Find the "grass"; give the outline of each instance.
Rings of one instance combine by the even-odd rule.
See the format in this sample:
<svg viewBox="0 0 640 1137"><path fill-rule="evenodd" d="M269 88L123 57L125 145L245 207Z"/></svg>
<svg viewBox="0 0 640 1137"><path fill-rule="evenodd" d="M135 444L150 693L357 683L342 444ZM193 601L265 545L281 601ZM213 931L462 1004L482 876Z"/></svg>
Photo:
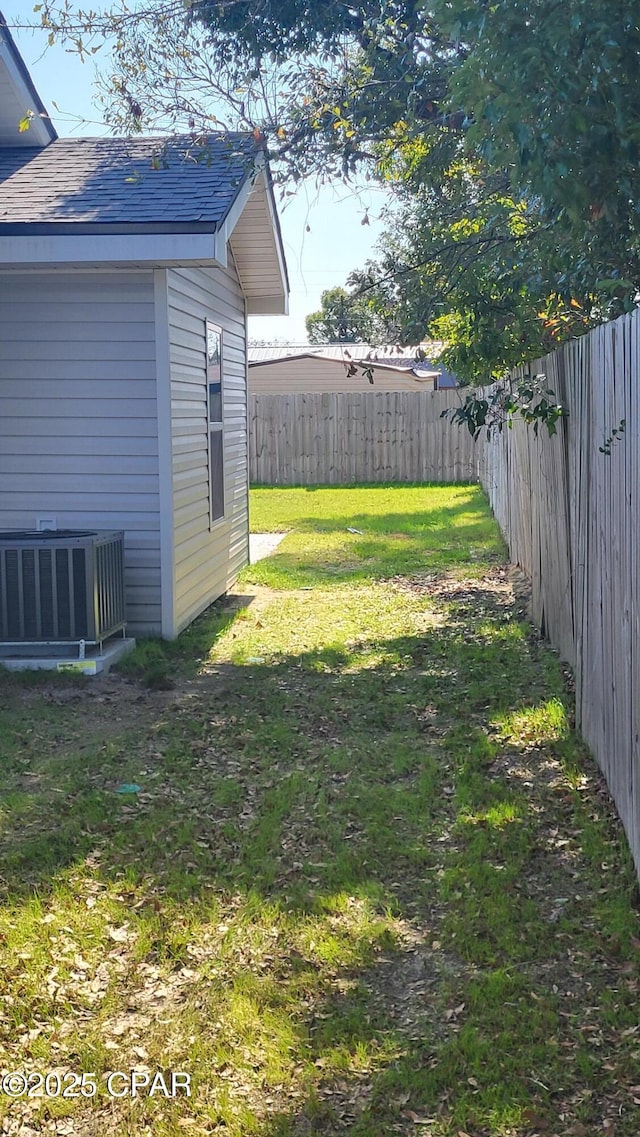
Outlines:
<svg viewBox="0 0 640 1137"><path fill-rule="evenodd" d="M288 532L274 555L252 567L244 576L245 581L280 589L310 587L328 589L347 583L358 586L416 572L437 571L458 565L469 566L504 557L504 545L476 486L381 486L333 488L279 489L275 495L268 487L252 490L251 519L253 532Z"/></svg>
<svg viewBox="0 0 640 1137"><path fill-rule="evenodd" d="M98 682L0 679L0 731L3 771L0 805L0 995L0 1068L95 1072L95 1098L0 1098L3 1132L138 1133L282 1137L427 1133L437 1137L576 1137L637 1135L639 936L635 878L622 834L599 776L572 728L572 704L560 662L532 632L513 600L494 525L477 488L378 488L337 491L255 491L253 527L291 529L281 553L247 571L241 597L213 607L177 645L142 644L124 675ZM193 1096L108 1099L105 1074L130 1069L190 1072ZM356 518L380 547L376 556L358 538L341 553L342 522ZM395 518L403 516L411 545L403 573ZM171 683L145 684L154 666ZM467 551L452 546L458 528L466 533ZM299 584L313 577L316 557L321 587ZM309 500L320 504L314 530Z"/></svg>

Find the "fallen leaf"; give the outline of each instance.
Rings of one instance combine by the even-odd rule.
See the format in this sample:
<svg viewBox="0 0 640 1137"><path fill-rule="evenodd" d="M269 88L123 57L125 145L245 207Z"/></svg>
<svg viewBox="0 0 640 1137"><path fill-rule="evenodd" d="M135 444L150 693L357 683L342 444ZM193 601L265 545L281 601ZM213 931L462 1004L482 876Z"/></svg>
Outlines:
<svg viewBox="0 0 640 1137"><path fill-rule="evenodd" d="M525 1109L523 1112L523 1120L527 1126L540 1132L548 1129L549 1125L545 1118L541 1117L534 1109Z"/></svg>
<svg viewBox="0 0 640 1137"><path fill-rule="evenodd" d="M110 925L108 927L108 933L110 937L114 942L121 943L127 942L130 938L129 925L127 923L118 928Z"/></svg>

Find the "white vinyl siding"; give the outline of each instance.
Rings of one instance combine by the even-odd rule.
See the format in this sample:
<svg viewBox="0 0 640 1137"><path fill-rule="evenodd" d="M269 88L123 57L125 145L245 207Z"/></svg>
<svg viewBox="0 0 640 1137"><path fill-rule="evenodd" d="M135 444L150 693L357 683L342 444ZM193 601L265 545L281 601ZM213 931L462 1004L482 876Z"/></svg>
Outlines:
<svg viewBox="0 0 640 1137"><path fill-rule="evenodd" d="M55 516L58 528L116 530L125 531L125 580L128 631L135 635L160 632L160 539L153 273L120 270L116 272L11 272L0 277L0 529L35 528L37 517Z"/></svg>
<svg viewBox="0 0 640 1137"><path fill-rule="evenodd" d="M246 338L244 299L231 258L229 268L172 269L168 270L171 380L171 415L174 541L174 607L177 633L228 589L248 559L248 516ZM222 328L223 352L225 517L210 527L205 321L209 319Z"/></svg>

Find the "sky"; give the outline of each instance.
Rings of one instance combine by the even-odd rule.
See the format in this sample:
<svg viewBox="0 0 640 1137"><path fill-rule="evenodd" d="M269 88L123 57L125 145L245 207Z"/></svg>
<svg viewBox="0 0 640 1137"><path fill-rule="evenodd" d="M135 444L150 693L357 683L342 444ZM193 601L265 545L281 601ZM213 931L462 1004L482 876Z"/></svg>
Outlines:
<svg viewBox="0 0 640 1137"><path fill-rule="evenodd" d="M307 341L304 317L320 307L320 295L323 290L345 284L350 271L363 267L367 258L373 255L375 242L383 228L380 213L385 203L384 191L367 187L356 192L343 185L317 187L308 181L283 203L278 200L278 204L291 288L288 317L250 317L249 334L252 339L298 343ZM57 45L48 49L45 34L12 29L12 33L42 99L60 136L107 134L93 100L94 64L82 63L77 55ZM9 26L33 19L32 2L12 3L4 0L3 11ZM361 224L366 213L370 224Z"/></svg>

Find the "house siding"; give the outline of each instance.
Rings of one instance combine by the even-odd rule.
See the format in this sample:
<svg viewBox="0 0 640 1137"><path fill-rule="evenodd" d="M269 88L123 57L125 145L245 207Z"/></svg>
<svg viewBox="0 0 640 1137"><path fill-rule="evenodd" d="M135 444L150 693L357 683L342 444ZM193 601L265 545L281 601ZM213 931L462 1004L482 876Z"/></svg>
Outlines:
<svg viewBox="0 0 640 1137"><path fill-rule="evenodd" d="M171 392L172 481L175 632L179 632L206 607L228 590L248 558L248 489L245 301L231 257L229 268L169 269L168 279ZM224 445L225 467L225 517L209 529L208 431L206 389L206 318L223 328Z"/></svg>
<svg viewBox="0 0 640 1137"><path fill-rule="evenodd" d="M153 273L121 271L113 272L14 272L0 275L0 477L3 489L0 499L0 528L35 528L38 516L55 516L58 528L122 529L125 533L125 581L128 631L137 635L161 631L159 500Z"/></svg>
<svg viewBox="0 0 640 1137"><path fill-rule="evenodd" d="M371 364L375 383L373 387L359 367L356 375L350 376L346 373L349 360L345 354L345 361L320 359L308 356L257 364L249 367L249 390L251 394L270 393L274 394L305 393L333 393L365 391L381 391L385 392L433 390L434 380L419 380L409 373L403 373Z"/></svg>

